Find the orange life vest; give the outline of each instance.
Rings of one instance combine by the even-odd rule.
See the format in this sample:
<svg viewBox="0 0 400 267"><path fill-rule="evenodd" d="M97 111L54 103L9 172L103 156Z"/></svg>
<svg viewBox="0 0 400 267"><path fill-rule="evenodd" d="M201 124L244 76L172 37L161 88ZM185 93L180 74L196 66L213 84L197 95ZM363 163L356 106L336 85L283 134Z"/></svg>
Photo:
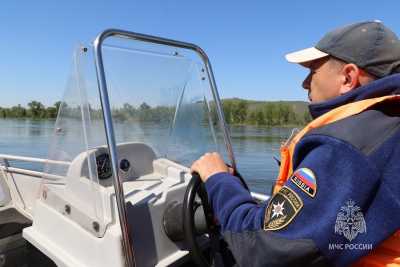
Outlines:
<svg viewBox="0 0 400 267"><path fill-rule="evenodd" d="M347 104L334 109L328 112L309 123L309 124L293 137L281 146L281 162L279 174L273 190L273 194L279 191L293 173L293 158L295 147L301 138L311 130L340 120L353 115L358 114L379 103L386 101L400 101L400 95L395 95L369 99L368 99ZM400 229L383 242L368 255L363 257L351 266L360 267L400 267Z"/></svg>

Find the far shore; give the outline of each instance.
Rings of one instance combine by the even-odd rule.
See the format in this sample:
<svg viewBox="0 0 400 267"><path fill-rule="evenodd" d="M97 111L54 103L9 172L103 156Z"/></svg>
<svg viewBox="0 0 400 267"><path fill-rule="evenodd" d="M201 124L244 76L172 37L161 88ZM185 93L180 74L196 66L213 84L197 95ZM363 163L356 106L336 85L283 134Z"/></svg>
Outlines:
<svg viewBox="0 0 400 267"><path fill-rule="evenodd" d="M231 99L223 99L222 102L225 119L228 125L235 126L285 127L297 127L306 125L311 119L306 102L298 101L258 101L233 98ZM0 107L0 119L19 119L42 120L55 120L60 111L65 112L71 117L79 118L82 115L80 109L76 107L70 107L67 103L57 102L52 106L47 107L38 101L31 101L26 108L20 105L8 108ZM131 121L160 123L173 116L176 107L164 106L151 106L144 102L136 107L127 103L117 108L113 108L113 116L116 120L124 122ZM200 112L204 111L209 113L213 121L217 121L217 114L215 104L211 102L208 105L198 106L198 103L193 103L194 108L199 108ZM102 119L102 113L100 109L89 108L92 118L97 119Z"/></svg>

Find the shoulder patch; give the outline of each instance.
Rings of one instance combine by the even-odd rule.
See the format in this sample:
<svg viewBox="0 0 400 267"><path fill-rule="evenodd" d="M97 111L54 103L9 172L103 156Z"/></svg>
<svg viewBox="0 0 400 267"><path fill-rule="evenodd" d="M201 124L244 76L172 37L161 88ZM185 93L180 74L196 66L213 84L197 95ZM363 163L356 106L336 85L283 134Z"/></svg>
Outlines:
<svg viewBox="0 0 400 267"><path fill-rule="evenodd" d="M301 209L303 207L303 203L299 196L291 189L288 187L284 186L273 196L269 203L265 213L264 222L264 230L279 230L287 226L291 222Z"/></svg>
<svg viewBox="0 0 400 267"><path fill-rule="evenodd" d="M310 169L306 168L300 168L294 172L290 179L295 185L308 195L313 198L314 198L315 195L317 190L317 186L315 174Z"/></svg>

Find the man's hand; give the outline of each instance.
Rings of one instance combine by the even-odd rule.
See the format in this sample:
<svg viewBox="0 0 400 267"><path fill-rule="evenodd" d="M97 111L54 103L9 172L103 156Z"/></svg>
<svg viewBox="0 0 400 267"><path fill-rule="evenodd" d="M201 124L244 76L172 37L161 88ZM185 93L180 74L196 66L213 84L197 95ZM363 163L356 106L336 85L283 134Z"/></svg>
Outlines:
<svg viewBox="0 0 400 267"><path fill-rule="evenodd" d="M222 158L218 153L214 152L212 153L208 153L204 154L201 158L194 162L191 167L191 171L199 173L200 176L203 182L206 182L209 177L217 173L224 172L228 172L233 173L233 169L232 172L225 163Z"/></svg>

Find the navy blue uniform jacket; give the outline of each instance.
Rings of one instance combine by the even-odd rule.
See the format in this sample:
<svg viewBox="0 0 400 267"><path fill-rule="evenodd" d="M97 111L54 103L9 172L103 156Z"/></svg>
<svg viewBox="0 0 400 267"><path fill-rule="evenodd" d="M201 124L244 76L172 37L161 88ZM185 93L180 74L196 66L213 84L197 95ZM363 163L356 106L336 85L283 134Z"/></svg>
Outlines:
<svg viewBox="0 0 400 267"><path fill-rule="evenodd" d="M212 176L206 181L206 187L211 204L221 227L221 231L237 262L241 266L347 266L368 253L400 228L400 107L398 102L374 106L366 111L313 130L304 136L296 146L294 154L293 169L301 172L305 167L313 173L315 191L313 196L305 191L301 183L289 179L285 185L286 191L293 197L273 199L261 204L255 202L237 178L227 173L219 173ZM373 82L332 100L310 106L311 115L315 118L341 105L359 100L400 93L400 75L392 75ZM271 228L264 231L265 216L269 219L282 219L284 227L277 229ZM266 209L270 206L270 214L266 216ZM357 226L353 218L358 214ZM302 204L293 207L293 201ZM354 225L348 224L351 218ZM344 229L347 225L347 236ZM287 206L290 201L292 206ZM353 213L349 214L349 208Z"/></svg>

